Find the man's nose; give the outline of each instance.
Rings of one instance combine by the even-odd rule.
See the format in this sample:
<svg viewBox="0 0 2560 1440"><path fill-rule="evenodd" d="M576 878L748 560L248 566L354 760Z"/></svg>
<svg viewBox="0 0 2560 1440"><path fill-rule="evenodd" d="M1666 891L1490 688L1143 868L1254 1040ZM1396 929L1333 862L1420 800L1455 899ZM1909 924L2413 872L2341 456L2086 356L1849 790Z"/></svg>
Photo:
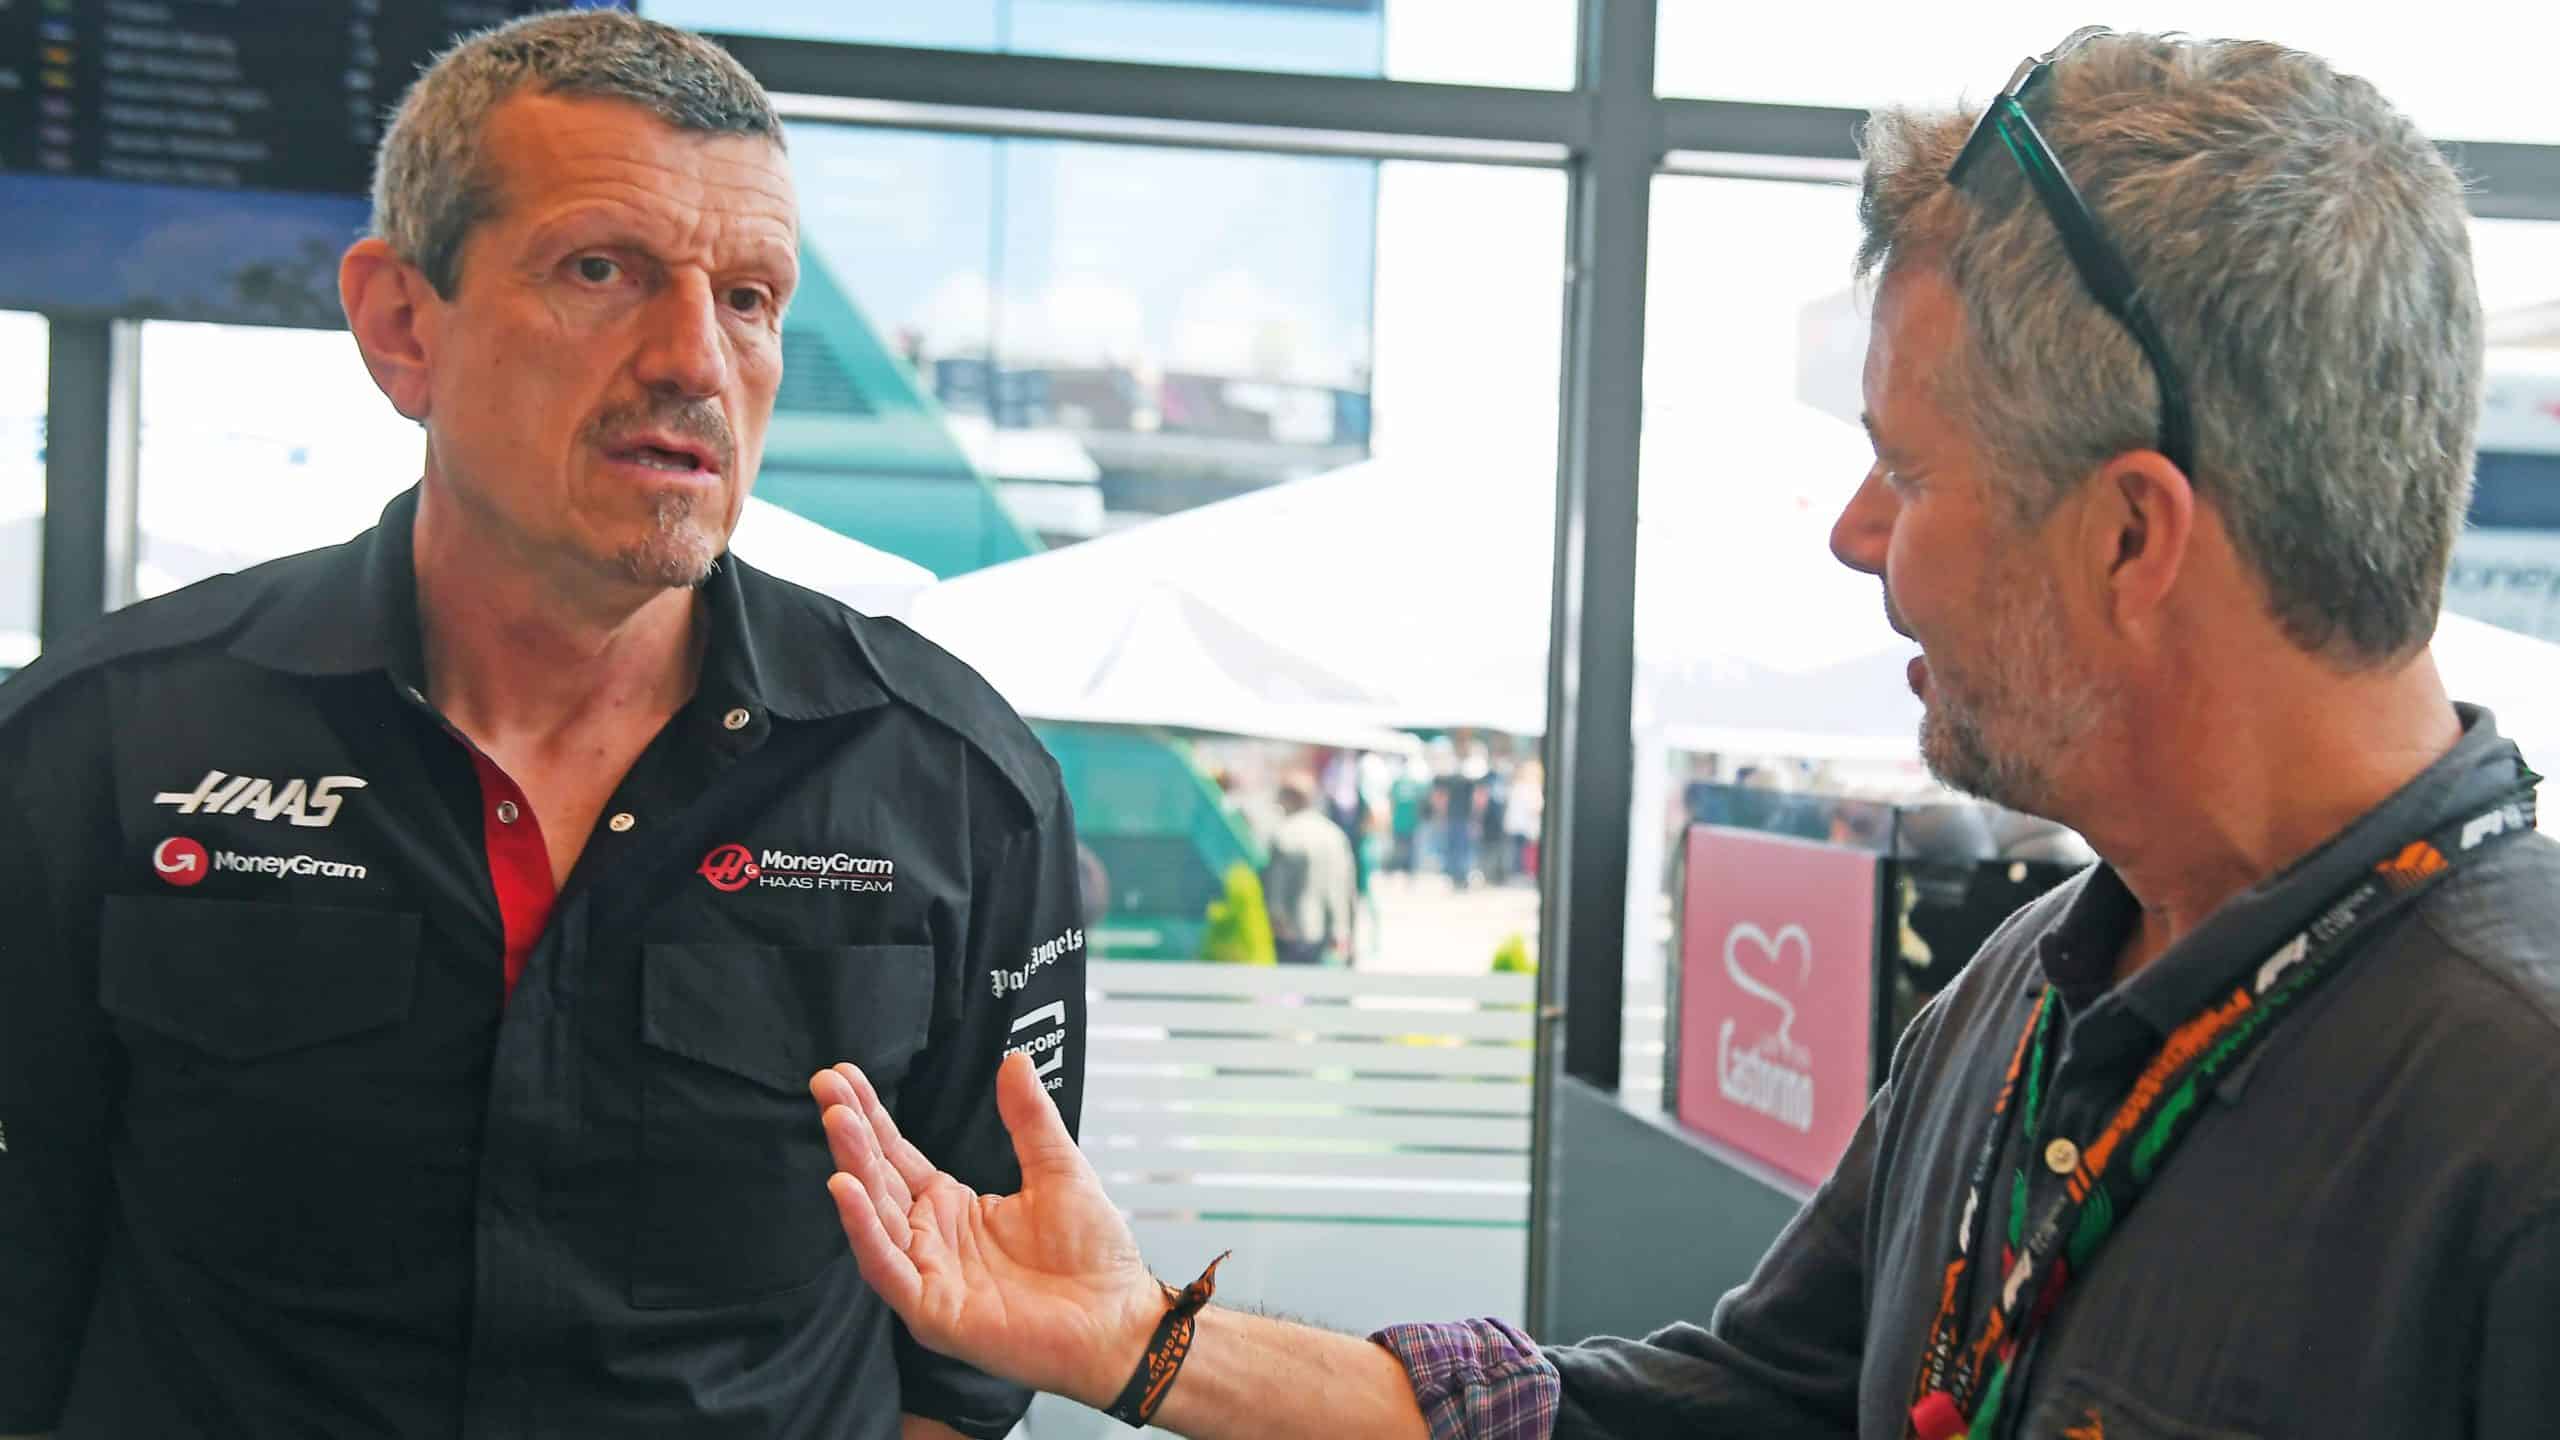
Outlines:
<svg viewBox="0 0 2560 1440"><path fill-rule="evenodd" d="M652 300L647 320L650 329L637 361L637 378L655 393L691 398L714 397L725 391L731 376L731 359L715 295L704 276L680 276Z"/></svg>
<svg viewBox="0 0 2560 1440"><path fill-rule="evenodd" d="M1882 576L1898 503L1886 482L1881 460L1872 466L1833 524L1830 536L1830 550L1843 565L1865 574Z"/></svg>

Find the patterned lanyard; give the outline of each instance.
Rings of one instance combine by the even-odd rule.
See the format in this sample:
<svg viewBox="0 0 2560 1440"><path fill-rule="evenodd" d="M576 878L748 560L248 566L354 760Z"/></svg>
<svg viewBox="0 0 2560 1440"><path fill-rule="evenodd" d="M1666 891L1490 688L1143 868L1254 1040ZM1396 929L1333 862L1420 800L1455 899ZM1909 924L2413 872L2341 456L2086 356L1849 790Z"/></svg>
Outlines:
<svg viewBox="0 0 2560 1440"><path fill-rule="evenodd" d="M1913 1389L1910 1440L1990 1440L2000 1434L2004 1403L2032 1363L2034 1343L2077 1271L2083 1270L2201 1115L2201 1101L2235 1070L2361 940L2487 846L2535 827L2535 777L2528 772L2521 787L2487 809L2464 817L2384 859L2255 968L2223 1001L2209 1005L2174 1031L2143 1071L2102 1131L2085 1149L2055 1139L2041 1158L2063 1180L2029 1222L2029 1164L2038 1137L2054 1003L2048 986L2021 1031L1970 1172L1967 1195L1942 1279L1940 1301ZM1971 1311L1978 1233L1988 1228L1983 1206L2010 1132L2009 1108L2023 1076L2022 1141L2012 1183L2000 1294L1979 1334L1966 1342L1964 1318Z"/></svg>

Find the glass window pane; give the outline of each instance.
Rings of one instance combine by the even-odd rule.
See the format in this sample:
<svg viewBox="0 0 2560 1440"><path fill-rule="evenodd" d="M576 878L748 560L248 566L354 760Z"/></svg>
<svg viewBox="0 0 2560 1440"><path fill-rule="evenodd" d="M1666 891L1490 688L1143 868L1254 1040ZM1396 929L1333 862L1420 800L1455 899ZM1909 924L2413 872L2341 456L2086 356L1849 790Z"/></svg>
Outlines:
<svg viewBox="0 0 2560 1440"><path fill-rule="evenodd" d="M1096 1032L1086 1135L1153 1253L1189 1253L1208 1238L1190 1211L1301 1217L1220 1225L1256 1300L1354 1326L1411 1313L1519 1313L1526 1174L1526 1012L1482 1009L1487 983L1520 993L1537 931L1532 840L1543 797L1526 735L1541 723L1565 188L1558 173L799 127L793 142L808 218L793 375L829 367L846 385L787 391L758 494L947 577L906 605L909 621L977 667L1029 716L1062 765L1088 851ZM1322 914L1267 859L1309 845L1308 828L1357 844L1344 949L1317 1002L1284 1003L1306 970L1220 962L1271 958ZM1386 1103L1399 1094L1457 1104L1489 1153L1460 1167L1398 1152L1420 1135ZM1445 1053L1378 1039L1450 1028L1525 1043ZM1060 1406L1034 1428L1100 1436L1110 1422ZM1282 792L1294 774L1312 791L1308 816L1291 821ZM1399 1078L1335 1072L1365 1053ZM1232 1037L1207 1047L1181 1037L1209 1021ZM1450 1066L1516 1080L1476 1090ZM1436 746L1397 729L1429 724Z"/></svg>
<svg viewBox="0 0 2560 1440"><path fill-rule="evenodd" d="M347 539L372 525L386 500L418 479L424 454L422 431L396 414L372 383L348 333L182 323L149 323L142 335L137 595L147 598L209 576Z"/></svg>
<svg viewBox="0 0 2560 1440"><path fill-rule="evenodd" d="M1570 88L1574 76L1574 0L899 0L848 6L832 0L641 0L648 16L704 30L852 42L1548 89Z"/></svg>
<svg viewBox="0 0 2560 1440"><path fill-rule="evenodd" d="M759 493L949 576L1020 555L1035 543L1089 538L1108 528L1349 463L1368 454L1380 168L1371 162L876 131L801 124L793 146L806 212L804 284L792 312L785 384ZM877 472L902 471L895 505L831 501L849 449ZM1002 502L933 501L933 475ZM1192 196L1195 208L1167 212L1170 196Z"/></svg>
<svg viewBox="0 0 2560 1440"><path fill-rule="evenodd" d="M1657 89L1663 94L1857 107L1988 98L2024 55L2043 52L2069 32L2075 19L2034 0L2000 0L1949 8L1861 7L1844 37L1837 11L1806 7L1733 5L1710 0L1662 0L1657 55ZM2447 138L2560 142L2560 110L2548 102L2548 59L2560 46L2560 12L2548 7L2512 7L2475 0L2431 8L2421 25L2397 8L2337 5L2320 0L2147 0L2103 17L2121 29L2265 38L2315 52L2346 71L2367 77L2429 133Z"/></svg>
<svg viewBox="0 0 2560 1440"><path fill-rule="evenodd" d="M792 147L806 214L803 286L788 325L786 386L757 494L847 536L922 563L944 579L903 605L907 620L975 666L1028 715L1061 764L1086 849L1095 1000L1087 1138L1152 1253L1189 1253L1208 1241L1202 1209L1266 1218L1217 1224L1242 1296L1355 1328L1410 1313L1519 1313L1525 1230L1527 1013L1492 1006L1486 986L1526 1004L1538 917L1533 865L1544 791L1532 759L1543 708L1565 189L1557 172L903 133L800 124ZM1346 966L1327 973L1227 961L1280 958L1293 914L1321 923L1270 855L1310 845L1308 829L1355 842ZM1044 1401L1040 1433L1102 1436L1111 1422ZM1460 1162L1409 1151L1455 1127L1488 1152ZM1445 1124L1400 1118L1390 1100L1466 1111ZM1294 774L1311 790L1309 817L1291 822L1281 792ZM1415 1036L1518 1042L1435 1048Z"/></svg>
<svg viewBox="0 0 2560 1440"><path fill-rule="evenodd" d="M2472 237L2490 340L2486 403L2470 527L2457 544L2447 596L2449 610L2545 640L2560 642L2560 224L2514 221L2474 221Z"/></svg>
<svg viewBox="0 0 2560 1440"><path fill-rule="evenodd" d="M48 379L48 328L43 316L0 310L0 675L25 664L38 652L41 545L45 503L43 452Z"/></svg>
<svg viewBox="0 0 2560 1440"><path fill-rule="evenodd" d="M1822 796L1912 794L1927 780L1909 753L1916 715L1898 677L1909 648L1885 624L1875 581L1843 569L1826 550L1829 524L1870 463L1855 396L1828 396L1843 363L1852 378L1863 350L1863 318L1848 294L1856 235L1855 191L1841 186L1663 177L1654 183L1637 584L1636 792L1630 842L1630 910L1621 1094L1635 1107L1665 1104L1666 998L1683 826L1694 819L1775 829L1800 839L1829 840L1836 806ZM1859 1059L1806 1019L1809 1073L1834 1075ZM1810 963L1821 968L1865 965L1826 935ZM1772 935L1794 916L1767 920Z"/></svg>
<svg viewBox="0 0 2560 1440"><path fill-rule="evenodd" d="M1102 894L1090 946L1099 963L1146 965L1150 995L1229 953L1277 823L1279 782L1302 769L1353 819L1373 863L1353 983L1468 1008L1453 990L1532 960L1538 917L1533 880L1544 795L1531 738L1542 720L1562 259L1563 181L1555 173L802 128L793 147L811 217L794 374L832 365L850 384L787 392L759 494L954 577L911 604L908 618L981 669L1033 717L1064 769ZM1264 1263L1289 1253L1262 1299L1353 1324L1392 1314L1516 1308L1518 1264L1480 1258L1510 1252L1524 1154L1501 1148L1516 1116L1462 1120L1502 1151L1466 1175L1342 1189L1364 1208L1322 1212L1359 1225L1268 1226L1247 1249ZM1114 1027L1093 1061L1126 1089L1095 1138L1136 1144L1168 1093L1143 1075L1157 1030ZM1308 740L1404 721L1429 728L1432 744L1360 763ZM1150 1243L1189 1245L1179 1188L1138 1193ZM1306 1104L1311 1059L1268 1053L1285 1106ZM1356 1144L1381 1116L1336 1094L1321 1109ZM1286 1182L1312 1173L1299 1136L1256 1172ZM1096 721L1116 717L1262 732L1224 739ZM1348 1280L1357 1271L1438 1277L1379 1295ZM1412 1265L1411 1246L1463 1245L1477 1262ZM1293 1138L1241 1133L1183 1137L1220 1143ZM1250 1192L1218 1203L1300 1203ZM1111 1024L1107 970L1096 1025Z"/></svg>

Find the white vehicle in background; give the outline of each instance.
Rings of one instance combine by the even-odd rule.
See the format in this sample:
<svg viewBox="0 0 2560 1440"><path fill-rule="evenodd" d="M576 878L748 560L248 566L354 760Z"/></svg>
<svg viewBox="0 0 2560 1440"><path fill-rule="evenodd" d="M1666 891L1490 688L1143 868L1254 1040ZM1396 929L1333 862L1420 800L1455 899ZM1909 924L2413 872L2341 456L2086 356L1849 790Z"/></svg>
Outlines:
<svg viewBox="0 0 2560 1440"><path fill-rule="evenodd" d="M2560 340L2543 347L2498 347L2490 352L2471 523L2457 543L2445 601L2452 612L2546 640L2560 641Z"/></svg>

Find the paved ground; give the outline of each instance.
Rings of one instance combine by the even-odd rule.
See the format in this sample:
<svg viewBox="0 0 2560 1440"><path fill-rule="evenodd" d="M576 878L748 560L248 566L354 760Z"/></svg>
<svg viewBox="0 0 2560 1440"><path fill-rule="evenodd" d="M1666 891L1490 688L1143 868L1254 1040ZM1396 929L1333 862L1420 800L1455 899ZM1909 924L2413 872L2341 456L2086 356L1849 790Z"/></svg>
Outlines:
<svg viewBox="0 0 2560 1440"><path fill-rule="evenodd" d="M1381 874L1373 882L1372 915L1366 918L1357 968L1376 972L1468 975L1489 973L1495 953L1509 936L1519 934L1536 956L1539 909L1538 891L1532 884L1479 885L1457 892L1444 876Z"/></svg>
<svg viewBox="0 0 2560 1440"><path fill-rule="evenodd" d="M1487 973L1494 953L1509 934L1521 934L1534 961L1538 945L1539 895L1532 884L1479 885L1457 892L1443 876L1383 874L1375 879L1371 916L1365 917L1359 968L1394 973L1467 974ZM1666 955L1671 928L1667 900L1656 899L1651 939L1658 967ZM1646 988L1660 991L1659 981Z"/></svg>
<svg viewBox="0 0 2560 1440"><path fill-rule="evenodd" d="M1539 897L1532 885L1478 886L1455 892L1443 876L1380 875L1374 885L1374 917L1366 934L1359 969L1376 972L1464 975L1489 973L1493 954L1508 934L1521 933L1536 957ZM1629 966L1622 1040L1622 1098L1632 1109L1649 1110L1661 1107L1664 1034L1664 975L1670 927L1666 901L1655 906L1653 958Z"/></svg>

